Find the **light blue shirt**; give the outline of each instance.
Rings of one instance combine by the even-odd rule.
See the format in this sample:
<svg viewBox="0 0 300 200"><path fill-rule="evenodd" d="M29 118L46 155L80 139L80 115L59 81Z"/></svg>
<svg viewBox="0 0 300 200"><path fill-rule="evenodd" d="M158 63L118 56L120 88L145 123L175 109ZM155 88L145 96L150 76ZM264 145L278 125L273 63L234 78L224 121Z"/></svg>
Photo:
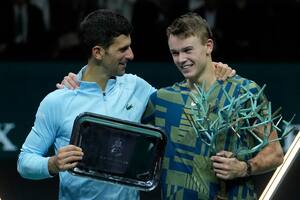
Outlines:
<svg viewBox="0 0 300 200"><path fill-rule="evenodd" d="M17 168L22 177L32 179L42 179L51 177L48 170L48 158L47 153L49 148L54 144L55 153L57 153L58 149L69 144L73 123L76 117L83 112L91 112L136 122L139 122L146 107L149 97L155 90L152 86L142 79L135 75L129 74L122 75L108 81L105 91L101 90L97 83L80 81L80 87L74 90L64 89L55 90L47 95L40 104L36 116L34 124L22 147L18 160ZM63 200L67 199L72 200L78 199L82 200L103 199L112 199L123 200L139 199L139 194L137 190L112 184L105 183L100 181L76 176L72 175L68 172L59 172L60 184L59 199ZM82 70L78 75L79 80L81 80Z"/></svg>

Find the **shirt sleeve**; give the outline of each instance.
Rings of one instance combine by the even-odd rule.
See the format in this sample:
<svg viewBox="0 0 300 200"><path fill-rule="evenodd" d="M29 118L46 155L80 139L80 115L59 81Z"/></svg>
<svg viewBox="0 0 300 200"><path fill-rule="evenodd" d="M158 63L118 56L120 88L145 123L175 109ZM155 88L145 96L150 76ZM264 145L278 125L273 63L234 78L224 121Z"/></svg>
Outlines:
<svg viewBox="0 0 300 200"><path fill-rule="evenodd" d="M150 124L155 125L155 104L156 92L154 92L150 97L149 101L148 102L146 109L142 117L141 123L142 122L144 124Z"/></svg>
<svg viewBox="0 0 300 200"><path fill-rule="evenodd" d="M156 91L156 88L155 88L146 81L143 79L137 76L136 75L137 81L137 86L139 87L143 86L141 87L145 89L144 90L145 95L149 96L148 97Z"/></svg>
<svg viewBox="0 0 300 200"><path fill-rule="evenodd" d="M34 125L31 130L22 146L21 151L19 155L17 165L17 169L21 176L25 178L32 179L42 179L51 177L48 170L48 161L49 157L47 156L48 150L51 147L55 140L57 129L59 118L58 111L60 110L55 103L55 99L53 95L48 95L41 103L36 114Z"/></svg>
<svg viewBox="0 0 300 200"><path fill-rule="evenodd" d="M269 102L267 97L262 89L257 83L253 81L249 81L247 88L251 93L255 95L259 95L259 93L261 93L258 99L257 100L257 105L263 105L260 108L259 112L259 116L264 117L262 118L268 117L269 107ZM248 102L248 107L251 107L251 102ZM262 119L256 119L259 121Z"/></svg>
<svg viewBox="0 0 300 200"><path fill-rule="evenodd" d="M134 76L136 80L135 89L135 93L139 98L140 102L142 105L143 111L142 109L141 115L141 117L143 113L144 113L147 108L149 104L149 100L151 95L155 93L157 91L156 88L155 88L146 81L143 79L135 75Z"/></svg>

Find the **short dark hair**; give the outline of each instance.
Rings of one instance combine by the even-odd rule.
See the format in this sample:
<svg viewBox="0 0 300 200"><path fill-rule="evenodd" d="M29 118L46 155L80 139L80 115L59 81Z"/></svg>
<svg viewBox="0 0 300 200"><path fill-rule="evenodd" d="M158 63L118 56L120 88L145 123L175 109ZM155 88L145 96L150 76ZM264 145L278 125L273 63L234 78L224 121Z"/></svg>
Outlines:
<svg viewBox="0 0 300 200"><path fill-rule="evenodd" d="M81 43L85 51L89 57L91 54L91 50L94 46L99 45L104 48L108 48L113 42L113 39L123 34L127 36L131 34L133 28L129 21L123 16L115 12L105 9L101 9L94 11L87 15L80 24L80 28L79 33Z"/></svg>
<svg viewBox="0 0 300 200"><path fill-rule="evenodd" d="M192 36L196 36L200 38L202 42L206 42L208 38L209 39L213 39L213 35L211 30L209 26L206 21L202 17L195 13L191 12L188 13L183 15L182 15L174 20L169 27L168 26L166 31L168 39L171 35L173 35L185 38Z"/></svg>

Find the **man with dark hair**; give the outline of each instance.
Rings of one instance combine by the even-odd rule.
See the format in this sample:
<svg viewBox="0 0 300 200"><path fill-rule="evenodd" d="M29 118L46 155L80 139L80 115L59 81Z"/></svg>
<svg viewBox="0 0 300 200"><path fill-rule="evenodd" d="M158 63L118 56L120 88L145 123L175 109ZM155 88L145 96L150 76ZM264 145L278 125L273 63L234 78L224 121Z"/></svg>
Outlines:
<svg viewBox="0 0 300 200"><path fill-rule="evenodd" d="M40 179L51 178L59 173L60 183L59 200L68 199L72 200L77 199L119 199L139 199L139 195L137 190L112 184L108 184L90 179L71 175L67 170L74 168L83 157L83 153L81 148L69 144L73 124L75 119L80 113L87 112L91 112L136 122L140 122L143 113L147 104L149 97L155 90L152 86L142 79L132 74L125 74L126 65L128 61L132 60L134 56L130 46L132 26L125 17L116 13L106 10L98 10L91 13L84 19L80 25L80 35L82 43L88 56L88 61L86 66L78 73L77 77L80 82L80 86L75 90L63 89L52 92L43 99L39 106L34 124L22 147L21 152L18 159L17 168L22 177L30 179ZM55 151L55 155L47 157L48 149L54 144ZM134 105L131 109L126 109L127 104Z"/></svg>

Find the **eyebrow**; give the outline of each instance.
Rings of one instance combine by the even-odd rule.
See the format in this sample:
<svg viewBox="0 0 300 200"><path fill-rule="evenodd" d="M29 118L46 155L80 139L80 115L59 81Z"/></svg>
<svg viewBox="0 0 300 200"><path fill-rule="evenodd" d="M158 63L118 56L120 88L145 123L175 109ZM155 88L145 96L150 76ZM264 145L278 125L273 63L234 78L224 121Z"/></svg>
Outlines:
<svg viewBox="0 0 300 200"><path fill-rule="evenodd" d="M179 49L170 49L171 52L180 52L188 50L193 49L193 46L189 45L191 46L187 46L183 48Z"/></svg>
<svg viewBox="0 0 300 200"><path fill-rule="evenodd" d="M120 46L119 50L123 51L129 48L130 46L131 45L126 45L121 47Z"/></svg>

